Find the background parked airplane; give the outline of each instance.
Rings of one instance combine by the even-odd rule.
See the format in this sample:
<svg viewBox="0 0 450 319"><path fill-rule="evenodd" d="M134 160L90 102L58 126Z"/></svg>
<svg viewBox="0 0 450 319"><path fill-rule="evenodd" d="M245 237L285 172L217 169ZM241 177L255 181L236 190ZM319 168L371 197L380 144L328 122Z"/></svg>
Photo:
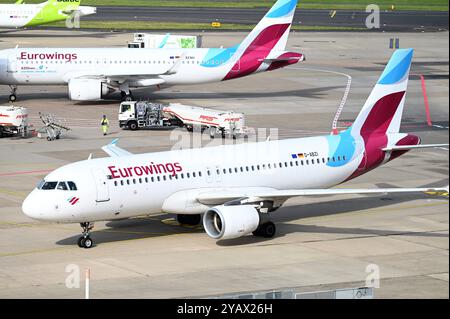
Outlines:
<svg viewBox="0 0 450 319"><path fill-rule="evenodd" d="M298 0L278 0L271 9L242 43L234 47L225 49L146 49L112 48L18 48L0 51L0 84L10 85L12 89L10 98L11 102L16 100L16 90L18 85L68 85L70 99L83 101L88 100L100 100L117 90L121 91L123 99L132 100L130 88L134 88L183 84L196 84L230 80L261 72L275 70L304 60L303 54L285 51L285 49Z"/></svg>
<svg viewBox="0 0 450 319"><path fill-rule="evenodd" d="M156 215L162 212L177 214L180 223L199 224L203 213L203 226L208 235L216 240L236 238L252 233L257 236L272 237L275 233L275 225L270 219L270 213L282 206L290 197L326 196L348 194L371 194L382 193L440 191L448 192L448 188L329 189L368 172L404 154L411 149L435 147L439 145L420 145L420 137L399 132L405 101L408 79L413 53L412 49L396 51L352 126L338 135L241 144L199 149L192 149L134 155L116 146L116 141L102 148L109 154L110 158L92 159L67 165L49 174L25 200L22 209L27 216L38 220L63 223L81 223L83 233L78 242L80 247L90 248L94 244L89 234L95 221L123 219L144 215Z"/></svg>
<svg viewBox="0 0 450 319"><path fill-rule="evenodd" d="M77 13L81 16L91 15L96 13L96 7L80 6L81 0L50 0L40 4L25 4L23 0L17 2L14 4L0 4L0 28L17 28L28 27L46 24L59 21L63 21L70 17L75 13Z"/></svg>

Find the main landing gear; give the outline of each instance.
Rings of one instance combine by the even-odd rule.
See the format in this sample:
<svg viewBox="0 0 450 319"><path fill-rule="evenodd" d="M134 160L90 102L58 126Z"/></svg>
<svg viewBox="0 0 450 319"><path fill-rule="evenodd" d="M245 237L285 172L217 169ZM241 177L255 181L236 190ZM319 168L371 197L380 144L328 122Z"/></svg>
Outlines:
<svg viewBox="0 0 450 319"><path fill-rule="evenodd" d="M258 227L253 233L253 235L257 237L272 238L276 233L276 227L274 223L272 222L267 222L258 226Z"/></svg>
<svg viewBox="0 0 450 319"><path fill-rule="evenodd" d="M200 215L184 215L180 214L182 215L177 215L177 220L180 224L185 225L195 226L199 224L200 224L202 216Z"/></svg>
<svg viewBox="0 0 450 319"><path fill-rule="evenodd" d="M128 93L124 91L121 91L121 98L123 102L127 102L134 101L134 97L131 91L128 91Z"/></svg>
<svg viewBox="0 0 450 319"><path fill-rule="evenodd" d="M16 94L17 90L17 86L13 85L10 85L12 86L8 86L10 87L11 95L9 97L9 102L13 103L13 102L17 101L17 96Z"/></svg>
<svg viewBox="0 0 450 319"><path fill-rule="evenodd" d="M81 248L89 249L93 247L93 241L90 237L90 232L94 227L94 223L86 222L88 223L80 223L80 225L83 229L83 231L82 235L78 240L78 246Z"/></svg>

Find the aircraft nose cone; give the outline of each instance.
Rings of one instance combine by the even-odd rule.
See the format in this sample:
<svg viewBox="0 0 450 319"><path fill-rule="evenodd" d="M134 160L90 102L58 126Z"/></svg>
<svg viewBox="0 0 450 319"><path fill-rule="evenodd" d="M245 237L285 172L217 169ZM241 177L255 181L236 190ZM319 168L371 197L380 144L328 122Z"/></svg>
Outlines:
<svg viewBox="0 0 450 319"><path fill-rule="evenodd" d="M25 215L33 219L39 219L39 214L36 205L37 204L34 199L35 198L34 193L31 193L24 201L22 205L22 210Z"/></svg>

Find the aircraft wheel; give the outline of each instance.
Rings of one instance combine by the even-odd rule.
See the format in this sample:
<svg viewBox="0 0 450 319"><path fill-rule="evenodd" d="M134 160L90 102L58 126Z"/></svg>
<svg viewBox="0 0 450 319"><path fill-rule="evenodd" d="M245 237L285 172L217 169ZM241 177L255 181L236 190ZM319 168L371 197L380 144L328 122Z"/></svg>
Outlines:
<svg viewBox="0 0 450 319"><path fill-rule="evenodd" d="M82 247L86 249L88 249L92 248L93 244L93 242L91 238L89 237L85 237L87 238L83 238L82 243Z"/></svg>
<svg viewBox="0 0 450 319"><path fill-rule="evenodd" d="M15 94L11 94L9 97L9 101L11 102L15 102L17 100L17 96Z"/></svg>
<svg viewBox="0 0 450 319"><path fill-rule="evenodd" d="M262 225L262 236L266 238L271 238L275 236L276 231L276 227L274 223L273 222L269 222Z"/></svg>
<svg viewBox="0 0 450 319"><path fill-rule="evenodd" d="M77 242L78 246L78 247L82 248L83 247L83 243L84 237L80 237Z"/></svg>
<svg viewBox="0 0 450 319"><path fill-rule="evenodd" d="M253 233L254 236L258 237L271 238L275 236L276 231L276 227L274 223L272 222L268 222L259 226Z"/></svg>

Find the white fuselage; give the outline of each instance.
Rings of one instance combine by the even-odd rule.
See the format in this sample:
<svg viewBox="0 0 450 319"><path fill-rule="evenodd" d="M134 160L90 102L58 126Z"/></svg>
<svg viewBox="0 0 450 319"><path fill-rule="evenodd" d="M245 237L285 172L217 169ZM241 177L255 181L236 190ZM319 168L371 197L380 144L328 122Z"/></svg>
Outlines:
<svg viewBox="0 0 450 319"><path fill-rule="evenodd" d="M210 192L215 190L239 188L241 192L245 189L275 190L318 188L327 188L341 183L357 170L364 152L357 150L351 155L333 153L330 159L330 143L338 142L340 137L322 136L318 137L233 145L196 149L184 150L88 160L68 165L56 170L45 178L46 182L70 181L76 183L77 191L51 190L35 189L24 203L24 209L31 218L59 222L87 222L128 218L136 216L158 214L162 212L182 214L202 214L208 207L197 202L195 198L202 190ZM304 153L304 158L293 159L291 153ZM69 201L74 197L79 199L74 206ZM339 166L332 167L328 165L331 161ZM48 205L43 208L38 205Z"/></svg>
<svg viewBox="0 0 450 319"><path fill-rule="evenodd" d="M15 85L66 85L71 79L79 77L92 78L108 78L109 83L117 85L125 78L130 87L144 87L161 84L173 85L180 84L195 84L222 81L228 75L241 72L235 59L210 58L211 51L220 49L140 49L118 48L98 48L30 49L17 48L0 51L0 84ZM255 73L265 71L271 65L268 63L262 63Z"/></svg>

